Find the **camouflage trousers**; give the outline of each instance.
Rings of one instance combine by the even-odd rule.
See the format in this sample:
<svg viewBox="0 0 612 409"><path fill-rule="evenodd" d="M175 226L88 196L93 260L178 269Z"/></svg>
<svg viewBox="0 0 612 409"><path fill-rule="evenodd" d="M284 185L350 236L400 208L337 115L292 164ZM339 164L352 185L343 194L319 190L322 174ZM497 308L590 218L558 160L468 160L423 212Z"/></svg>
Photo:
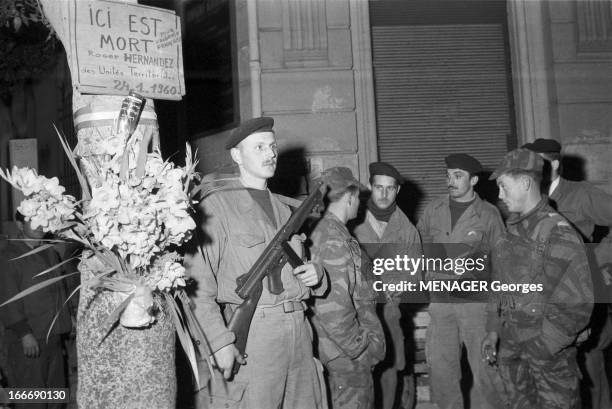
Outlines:
<svg viewBox="0 0 612 409"><path fill-rule="evenodd" d="M371 367L367 358L368 353L366 350L359 358L352 360L346 357L340 357L326 363L325 367L327 370L331 403L331 409L372 409L374 406L374 391Z"/></svg>
<svg viewBox="0 0 612 409"><path fill-rule="evenodd" d="M539 353L528 351L511 335L512 329L503 328L498 357L500 374L504 383L505 391L506 407L513 409L579 409L579 395L578 386L579 382L578 369L576 361L576 351L574 347L567 348L553 355L547 352Z"/></svg>

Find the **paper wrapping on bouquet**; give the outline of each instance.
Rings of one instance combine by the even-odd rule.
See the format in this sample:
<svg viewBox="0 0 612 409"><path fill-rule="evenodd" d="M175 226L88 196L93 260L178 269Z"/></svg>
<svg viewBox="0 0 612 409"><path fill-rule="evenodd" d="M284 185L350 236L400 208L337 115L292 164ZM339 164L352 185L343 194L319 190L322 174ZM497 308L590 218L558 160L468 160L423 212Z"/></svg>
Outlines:
<svg viewBox="0 0 612 409"><path fill-rule="evenodd" d="M104 152L104 147L108 145L109 137L116 129L119 115L125 96L107 96L103 97L92 95L84 95L74 91L73 98L74 124L78 142L74 153L81 157L87 157ZM134 133L135 138L142 140L152 140L153 147L159 146L159 134L157 118L152 100L147 99Z"/></svg>
<svg viewBox="0 0 612 409"><path fill-rule="evenodd" d="M120 317L120 324L128 328L139 328L148 326L154 322L155 318L152 314L152 310L154 306L152 291L145 286L140 285L135 288L132 297L125 308ZM121 293L125 298L129 297L132 293Z"/></svg>

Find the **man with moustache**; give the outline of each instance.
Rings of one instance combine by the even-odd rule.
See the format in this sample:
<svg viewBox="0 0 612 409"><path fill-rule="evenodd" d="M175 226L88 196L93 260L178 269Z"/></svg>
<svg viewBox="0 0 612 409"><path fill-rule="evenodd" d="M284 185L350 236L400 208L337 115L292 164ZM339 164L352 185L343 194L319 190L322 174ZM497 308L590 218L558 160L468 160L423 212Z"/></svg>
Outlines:
<svg viewBox="0 0 612 409"><path fill-rule="evenodd" d="M305 306L303 301L313 294L322 294L327 289L327 282L323 279L323 269L309 262L292 270L288 263L282 268L281 277L284 291L277 295L272 294L264 281L263 291L251 323L245 357L241 356L234 344L235 334L226 328L226 320L243 300L235 292L237 278L246 273L290 216L290 210L279 195L273 194L267 189L267 182L275 173L278 152L272 118L262 117L245 121L231 133L225 147L240 170L238 180L211 193L205 192L198 209L203 213L199 251L185 259L189 273L197 282L195 313L205 332L212 352L213 363L226 380L230 378L235 360L243 366L230 382L216 380L198 394L199 406L216 408L237 407L248 409L271 408L301 409L319 408L322 402L321 393L313 356L310 328L304 314ZM291 243L300 255L301 243L294 239Z"/></svg>
<svg viewBox="0 0 612 409"><path fill-rule="evenodd" d="M369 165L370 177L368 187L371 193L363 221L353 229L353 233L371 260L378 258L395 258L396 254L406 255L413 259L421 259L422 252L420 236L416 228L397 205L396 201L403 179L399 172L390 164L383 162L374 162ZM401 326L401 314L399 306L403 293L385 293L384 304L380 305L377 311L384 328L386 336L387 354L384 361L380 365L381 409L392 409L394 406L398 382L398 372L403 370L405 366L404 336ZM380 278L385 283L399 282L420 276L421 271L409 272L385 271Z"/></svg>
<svg viewBox="0 0 612 409"><path fill-rule="evenodd" d="M544 160L549 172L549 180L544 180L551 205L581 234L585 242L593 243L595 226L612 227L612 196L585 181L570 181L561 176L562 165L561 144L553 139L538 138L534 142L526 144L522 147L540 155ZM594 280L597 284L595 299L599 302L595 306L591 319L589 339L578 350L584 354L585 374L583 381L588 387L591 397L591 409L609 409L611 404L609 384L605 366L604 351L612 342L612 324L609 313L610 291L610 277L601 275L599 265L604 264L609 258L611 245L609 236L604 242L595 247L591 265Z"/></svg>
<svg viewBox="0 0 612 409"><path fill-rule="evenodd" d="M577 335L588 323L593 304L593 288L584 246L579 236L566 220L549 205L547 197L540 194L543 159L534 152L524 149L518 149L509 153L491 176L499 186L499 196L514 215L507 220L508 228L493 250L493 279L505 284L528 283L542 286L542 291L532 293L510 292L491 294L488 306L487 334L482 344L483 358L498 363L507 396L507 408L522 408L572 409L578 407L579 401L575 340Z"/></svg>
<svg viewBox="0 0 612 409"><path fill-rule="evenodd" d="M495 375L481 359L480 344L485 335L486 305L486 294L478 294L462 299L460 293L455 295L431 293L429 311L431 319L427 334L426 348L433 399L440 409L463 408L463 399L460 387L462 344L465 348L473 377L473 385L470 395L471 408L497 408L496 395L494 385ZM470 155L461 153L446 156L448 193L433 200L426 208L417 226L425 249L436 243L447 252L443 257L460 258L486 258L503 232L503 223L498 210L492 205L482 200L474 190L481 168L480 163ZM456 271L447 273L446 279L469 279L488 280L489 270L485 269L471 273ZM425 278L440 278L444 274L428 271Z"/></svg>

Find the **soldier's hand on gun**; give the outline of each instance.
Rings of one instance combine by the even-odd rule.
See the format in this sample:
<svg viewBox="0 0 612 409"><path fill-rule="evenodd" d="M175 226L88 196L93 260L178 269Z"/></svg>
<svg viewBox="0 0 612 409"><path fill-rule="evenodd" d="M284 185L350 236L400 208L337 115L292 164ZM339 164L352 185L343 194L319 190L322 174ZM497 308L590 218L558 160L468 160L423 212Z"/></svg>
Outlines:
<svg viewBox="0 0 612 409"><path fill-rule="evenodd" d="M236 361L242 365L246 365L246 354L242 357L239 351L234 344L230 344L223 347L213 354L214 358L213 365L215 366L222 372L225 379L229 379L233 374L232 369L233 371L234 362Z"/></svg>
<svg viewBox="0 0 612 409"><path fill-rule="evenodd" d="M497 345L499 340L499 336L497 332L491 330L485 337L482 342L481 347L481 352L483 361L485 360L491 365L496 364L497 360Z"/></svg>
<svg viewBox="0 0 612 409"><path fill-rule="evenodd" d="M306 239L306 235L302 233L303 234L294 234L289 241L289 244L296 254L301 258L303 257L304 249L304 244L303 244Z"/></svg>
<svg viewBox="0 0 612 409"><path fill-rule="evenodd" d="M29 333L22 337L22 344L24 356L30 358L34 358L39 356L40 352L39 346L37 341L33 334Z"/></svg>
<svg viewBox="0 0 612 409"><path fill-rule="evenodd" d="M310 287L316 286L320 281L322 277L322 269L317 269L315 265L311 263L307 263L302 265L295 268L293 272L297 279L301 281L305 286Z"/></svg>

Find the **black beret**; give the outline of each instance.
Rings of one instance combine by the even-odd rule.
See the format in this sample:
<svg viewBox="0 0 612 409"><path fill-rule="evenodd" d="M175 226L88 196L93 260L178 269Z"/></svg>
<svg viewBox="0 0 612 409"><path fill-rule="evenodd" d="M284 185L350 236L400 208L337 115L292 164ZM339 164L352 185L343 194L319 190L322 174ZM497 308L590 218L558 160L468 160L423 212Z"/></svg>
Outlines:
<svg viewBox="0 0 612 409"><path fill-rule="evenodd" d="M458 154L454 154L448 155L445 159L446 164L448 169L461 169L466 171L471 174L475 174L482 171L482 167L479 161L473 157L466 154L460 153Z"/></svg>
<svg viewBox="0 0 612 409"><path fill-rule="evenodd" d="M225 148L229 150L234 147L244 139L250 135L257 132L273 132L274 119L270 117L258 117L247 120L243 122L231 132L228 140L226 143Z"/></svg>
<svg viewBox="0 0 612 409"><path fill-rule="evenodd" d="M524 144L521 148L529 150L536 153L561 153L561 145L557 140L551 139L538 138L534 142L530 143Z"/></svg>
<svg viewBox="0 0 612 409"><path fill-rule="evenodd" d="M387 163L383 162L374 162L369 164L369 170L370 176L379 175L383 175L391 177L395 179L398 184L402 184L404 181L403 177L400 174L393 166Z"/></svg>

